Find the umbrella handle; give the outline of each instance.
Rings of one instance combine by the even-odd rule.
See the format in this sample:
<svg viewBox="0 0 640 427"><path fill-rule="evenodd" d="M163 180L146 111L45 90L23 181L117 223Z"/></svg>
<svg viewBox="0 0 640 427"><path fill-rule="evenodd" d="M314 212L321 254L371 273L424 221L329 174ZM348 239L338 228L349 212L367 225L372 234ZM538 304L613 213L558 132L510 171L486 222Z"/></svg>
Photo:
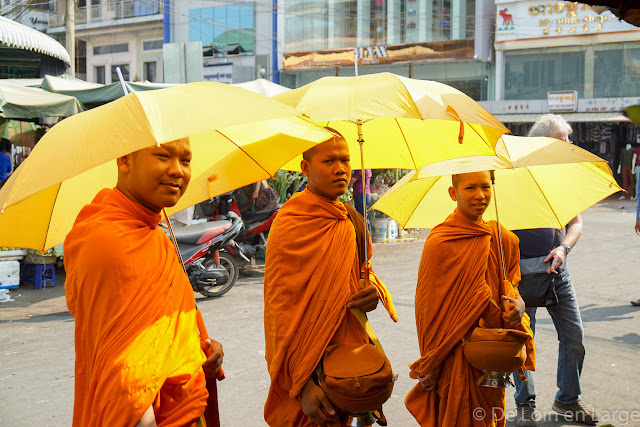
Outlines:
<svg viewBox="0 0 640 427"><path fill-rule="evenodd" d="M364 184L365 176L364 160L363 149L364 141L362 129L363 121L357 118L356 123L358 135L358 142L360 147L361 167L362 200L363 211L365 244L364 247L364 260L366 265L368 265L368 241L366 240L367 232L367 221L368 211L366 201L366 192ZM366 277L368 280L368 273Z"/></svg>
<svg viewBox="0 0 640 427"><path fill-rule="evenodd" d="M495 171L491 169L490 175L492 183L492 189L495 208L496 214L496 219L498 227L499 247L500 256L502 268L502 278L507 281L506 270L506 265L505 261L502 241L502 237L501 228L498 211L498 206L496 194L495 189Z"/></svg>

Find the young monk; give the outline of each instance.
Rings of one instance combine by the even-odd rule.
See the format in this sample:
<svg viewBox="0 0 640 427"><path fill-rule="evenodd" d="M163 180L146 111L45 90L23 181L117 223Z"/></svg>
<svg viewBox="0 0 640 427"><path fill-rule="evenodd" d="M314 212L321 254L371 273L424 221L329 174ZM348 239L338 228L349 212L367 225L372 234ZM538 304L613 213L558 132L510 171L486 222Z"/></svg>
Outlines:
<svg viewBox="0 0 640 427"><path fill-rule="evenodd" d="M500 388L490 388L477 385L482 373L467 362L463 353L462 340L478 325L489 328L509 327L526 331L532 336L525 310L525 305L516 288L520 278L518 240L514 234L502 227L502 237L508 284L504 295L500 295L499 288L502 278L497 225L495 221L486 222L481 219L492 197L490 172L478 172L453 176L449 194L458 207L444 222L433 228L425 244L420 265L415 300L415 309L418 337L422 357L411 365L411 377L420 381L406 397L405 404L421 426L504 426L505 391ZM534 367L533 339L527 340L527 370ZM510 310L504 313L491 302L492 297L499 305L503 299L510 302Z"/></svg>
<svg viewBox="0 0 640 427"><path fill-rule="evenodd" d="M117 159L118 179L116 188L101 190L92 202L82 209L65 241L66 295L68 307L75 320L75 397L73 426L192 426L201 418L206 407L208 394L205 385L205 376L215 376L221 365L223 356L221 344L210 340L200 342L196 321L195 298L189 282L170 240L158 226L162 208L175 205L186 190L191 175L190 162L192 156L188 139L184 139L140 150Z"/></svg>
<svg viewBox="0 0 640 427"><path fill-rule="evenodd" d="M264 418L270 426L310 426L321 425L340 426L338 408L334 408L314 379L314 372L328 345L345 343L366 343L370 339L348 308L359 307L366 312L375 309L379 299L377 288L360 278L361 269L356 242L356 232L350 215L358 220L358 226L364 236L364 221L353 207L338 202L338 197L345 193L351 177L350 154L346 141L338 134L333 138L304 153L301 168L308 180L306 190L296 194L281 207L270 232L266 256L264 296L265 304L264 315L267 364L271 380L271 384L264 410Z"/></svg>

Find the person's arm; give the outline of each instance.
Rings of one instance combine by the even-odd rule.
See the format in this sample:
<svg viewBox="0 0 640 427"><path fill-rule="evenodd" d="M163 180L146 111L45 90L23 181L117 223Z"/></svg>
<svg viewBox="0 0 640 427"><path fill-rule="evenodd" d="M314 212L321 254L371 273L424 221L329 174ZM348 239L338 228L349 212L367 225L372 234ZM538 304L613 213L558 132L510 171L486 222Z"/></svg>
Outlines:
<svg viewBox="0 0 640 427"><path fill-rule="evenodd" d="M154 412L153 410L153 406L152 405L147 408L147 409L135 427L157 427L157 425Z"/></svg>
<svg viewBox="0 0 640 427"><path fill-rule="evenodd" d="M377 306L379 299L377 288L370 283L368 279L359 279L359 291L351 296L347 304L347 308L351 308L360 307L361 311L368 312L374 310Z"/></svg>
<svg viewBox="0 0 640 427"><path fill-rule="evenodd" d="M433 390L436 386L441 372L441 365L440 365L432 371L426 374L422 377L419 376L418 379L421 385L424 387L425 391L429 391Z"/></svg>
<svg viewBox="0 0 640 427"><path fill-rule="evenodd" d="M632 174L635 174L636 170L637 155L638 154L634 152L632 160Z"/></svg>
<svg viewBox="0 0 640 427"><path fill-rule="evenodd" d="M583 223L580 215L578 215L568 223L565 237L561 245L552 250L543 262L547 262L551 261L551 264L547 270L547 274L551 274L553 272L563 264L568 253L568 251L566 247L562 245L567 245L571 250L576 245L582 233L583 227Z"/></svg>
<svg viewBox="0 0 640 427"><path fill-rule="evenodd" d="M335 416L336 412L321 387L317 385L312 376L307 382L299 395L301 404L302 410L311 420L313 422L318 425L324 425L329 422L332 422L336 420Z"/></svg>
<svg viewBox="0 0 640 427"><path fill-rule="evenodd" d="M201 347L207 357L207 358L203 365L203 371L208 378L215 378L222 366L224 354L222 344L212 339L201 341Z"/></svg>
<svg viewBox="0 0 640 427"><path fill-rule="evenodd" d="M251 201L252 205L259 196L260 191L262 188L266 188L268 184L267 183L266 181L259 181L254 184L254 188L251 199Z"/></svg>
<svg viewBox="0 0 640 427"><path fill-rule="evenodd" d="M635 230L638 235L640 235L640 197L637 197L636 216Z"/></svg>

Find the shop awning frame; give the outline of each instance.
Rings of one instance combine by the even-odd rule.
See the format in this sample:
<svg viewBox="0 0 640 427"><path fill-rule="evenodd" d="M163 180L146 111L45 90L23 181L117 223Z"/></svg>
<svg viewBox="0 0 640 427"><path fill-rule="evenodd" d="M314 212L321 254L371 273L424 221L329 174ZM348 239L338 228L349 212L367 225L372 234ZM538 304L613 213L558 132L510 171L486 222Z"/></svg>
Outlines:
<svg viewBox="0 0 640 427"><path fill-rule="evenodd" d="M6 18L0 16L0 43L10 47L26 50L35 51L60 60L67 65L71 64L70 56L66 49L57 41L51 37L39 31Z"/></svg>

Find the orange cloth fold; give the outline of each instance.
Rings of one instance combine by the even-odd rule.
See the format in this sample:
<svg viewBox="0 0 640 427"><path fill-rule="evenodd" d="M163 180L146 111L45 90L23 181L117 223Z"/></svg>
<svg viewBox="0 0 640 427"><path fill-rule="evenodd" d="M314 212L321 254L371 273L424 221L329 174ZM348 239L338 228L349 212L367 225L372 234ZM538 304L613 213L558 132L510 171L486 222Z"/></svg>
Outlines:
<svg viewBox="0 0 640 427"><path fill-rule="evenodd" d="M75 320L75 396L73 426L118 426L135 425L149 406L153 405L158 426L190 426L203 415L208 396L202 367L205 357L201 349L196 322L195 300L192 289L169 238L157 227L161 216L130 200L116 189L104 189L81 211L65 241L65 267L67 274L65 289L68 307Z"/></svg>
<svg viewBox="0 0 640 427"><path fill-rule="evenodd" d="M303 413L297 397L320 361L327 346L331 344L368 342L368 337L356 319L345 307L350 296L358 290L359 267L354 227L343 204L325 199L306 190L295 195L281 207L270 232L266 256L264 290L264 316L266 351L266 359L271 380L271 384L264 410L264 418L270 426L316 426Z"/></svg>
<svg viewBox="0 0 640 427"><path fill-rule="evenodd" d="M422 357L411 365L411 377L416 379L440 367L441 371L436 387L433 391L426 391L419 383L410 391L405 400L406 406L421 426L504 426L505 389L481 387L476 384L483 372L470 366L464 356L461 341L474 327L502 328L501 310L489 301L493 298L499 304L502 299L499 291L502 280L497 223L471 220L456 210L441 224L433 228L425 244L420 265L415 300L415 308L418 337ZM502 227L502 237L507 276L505 294L512 296L518 295L516 285L520 282L518 237ZM527 343L527 368L534 368L535 359L532 338ZM533 337L526 314L519 329L526 331Z"/></svg>
<svg viewBox="0 0 640 427"><path fill-rule="evenodd" d="M370 283L376 287L379 298L389 315L394 322L397 322L398 320L397 312L393 303L392 297L386 286L378 276L374 272L370 267L369 272L369 279Z"/></svg>

